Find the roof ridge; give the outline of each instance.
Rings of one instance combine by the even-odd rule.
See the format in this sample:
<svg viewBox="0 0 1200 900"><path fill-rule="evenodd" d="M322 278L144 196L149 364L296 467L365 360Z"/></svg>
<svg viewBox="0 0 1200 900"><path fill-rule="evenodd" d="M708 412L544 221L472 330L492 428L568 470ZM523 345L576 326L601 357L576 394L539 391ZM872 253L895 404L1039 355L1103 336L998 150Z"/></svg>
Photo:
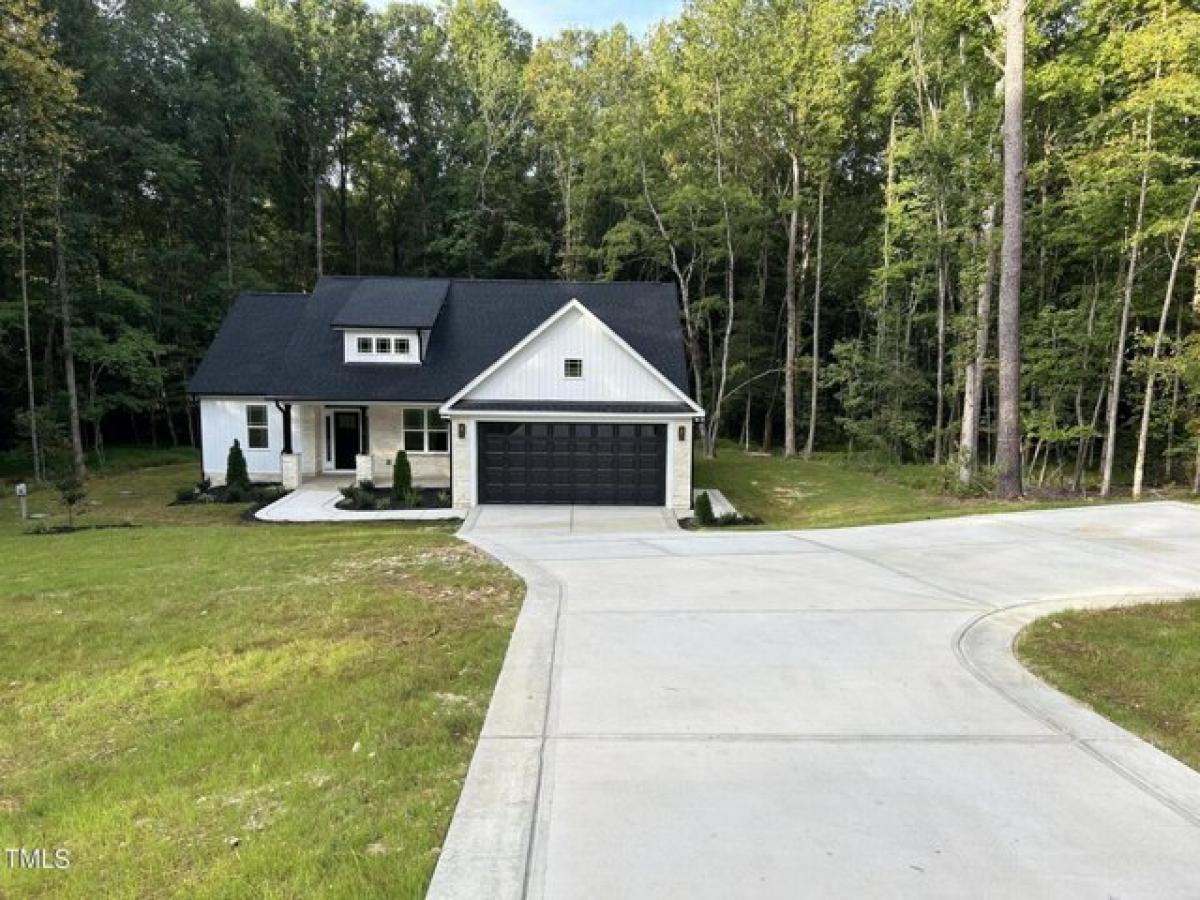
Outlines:
<svg viewBox="0 0 1200 900"><path fill-rule="evenodd" d="M494 283L517 284L523 283L571 285L653 285L670 286L674 285L674 280L651 280L629 279L603 280L562 279L546 278L501 278L497 277L477 278L454 276L371 275L345 275L323 274L320 279L356 281L375 280L382 280L468 283Z"/></svg>

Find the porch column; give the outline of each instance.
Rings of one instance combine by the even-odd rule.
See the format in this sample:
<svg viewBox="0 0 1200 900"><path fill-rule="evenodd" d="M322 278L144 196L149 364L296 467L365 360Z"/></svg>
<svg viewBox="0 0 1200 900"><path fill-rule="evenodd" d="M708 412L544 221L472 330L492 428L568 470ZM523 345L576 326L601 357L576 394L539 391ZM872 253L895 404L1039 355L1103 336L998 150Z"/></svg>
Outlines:
<svg viewBox="0 0 1200 900"><path fill-rule="evenodd" d="M300 454L293 453L292 412L292 404L286 403L280 404L277 400L275 404L282 414L283 447L280 459L281 482L283 487L288 490L294 490L299 487L302 477L302 460Z"/></svg>
<svg viewBox="0 0 1200 900"><path fill-rule="evenodd" d="M292 404L286 403L281 406L283 425L283 452L290 455L293 451L292 418Z"/></svg>

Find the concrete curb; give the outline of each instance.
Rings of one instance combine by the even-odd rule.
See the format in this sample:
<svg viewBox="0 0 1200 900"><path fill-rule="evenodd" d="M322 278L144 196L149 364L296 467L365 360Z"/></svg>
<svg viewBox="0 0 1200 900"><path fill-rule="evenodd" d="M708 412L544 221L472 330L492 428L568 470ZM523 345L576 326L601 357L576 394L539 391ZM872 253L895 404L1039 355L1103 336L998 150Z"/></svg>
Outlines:
<svg viewBox="0 0 1200 900"><path fill-rule="evenodd" d="M1020 663L1015 654L1015 641L1020 631L1034 620L1063 610L1111 608L1157 602L1172 602L1195 596L1196 591L1155 592L1049 598L983 613L964 625L954 638L955 651L960 661L977 679L1074 744L1193 825L1200 826L1200 775L1189 767L1038 678Z"/></svg>
<svg viewBox="0 0 1200 900"><path fill-rule="evenodd" d="M464 510L451 508L366 511L340 510L335 507L340 497L336 492L306 491L301 489L290 493L254 513L256 519L269 523L326 522L442 521L463 519L466 514Z"/></svg>
<svg viewBox="0 0 1200 900"><path fill-rule="evenodd" d="M458 536L497 559L524 580L527 590L470 766L426 896L427 900L520 900L526 893L542 779L560 613L563 603L563 585L533 562L472 534L479 514L477 508L469 513Z"/></svg>

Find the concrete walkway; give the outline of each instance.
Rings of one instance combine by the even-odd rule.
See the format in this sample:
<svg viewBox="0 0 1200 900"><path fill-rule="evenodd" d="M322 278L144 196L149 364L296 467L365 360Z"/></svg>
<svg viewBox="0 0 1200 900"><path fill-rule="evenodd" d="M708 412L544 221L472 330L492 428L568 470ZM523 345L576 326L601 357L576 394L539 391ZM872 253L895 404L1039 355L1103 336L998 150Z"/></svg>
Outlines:
<svg viewBox="0 0 1200 900"><path fill-rule="evenodd" d="M444 898L687 898L1200 898L1200 775L1038 682L1013 660L1010 641L1024 623L1055 608L1200 593L1200 508L1163 503L990 516L867 528L785 533L684 533L642 514L631 531L593 511L585 535L561 511L491 510L468 519L463 536L507 561L529 583L529 591L429 896Z"/></svg>
<svg viewBox="0 0 1200 900"><path fill-rule="evenodd" d="M257 511L254 518L269 522L345 522L450 520L465 518L465 511L453 508L364 511L340 510L335 505L342 499L339 489L354 480L352 476L321 476L304 481L298 488L277 501Z"/></svg>

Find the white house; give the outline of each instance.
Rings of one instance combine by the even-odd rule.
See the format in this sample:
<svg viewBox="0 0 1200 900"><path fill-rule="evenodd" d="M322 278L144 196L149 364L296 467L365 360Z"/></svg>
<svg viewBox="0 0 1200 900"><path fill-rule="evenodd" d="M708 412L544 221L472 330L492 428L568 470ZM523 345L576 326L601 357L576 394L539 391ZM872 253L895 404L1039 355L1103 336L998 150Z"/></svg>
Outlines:
<svg viewBox="0 0 1200 900"><path fill-rule="evenodd" d="M396 450L406 450L417 486L449 488L456 508L485 503L576 503L692 507L692 426L704 413L689 396L677 292L670 284L322 277L311 294L243 294L236 300L188 387L200 402L204 476L222 483L229 446L239 439L253 480L283 482L288 488L322 472L388 485Z"/></svg>

